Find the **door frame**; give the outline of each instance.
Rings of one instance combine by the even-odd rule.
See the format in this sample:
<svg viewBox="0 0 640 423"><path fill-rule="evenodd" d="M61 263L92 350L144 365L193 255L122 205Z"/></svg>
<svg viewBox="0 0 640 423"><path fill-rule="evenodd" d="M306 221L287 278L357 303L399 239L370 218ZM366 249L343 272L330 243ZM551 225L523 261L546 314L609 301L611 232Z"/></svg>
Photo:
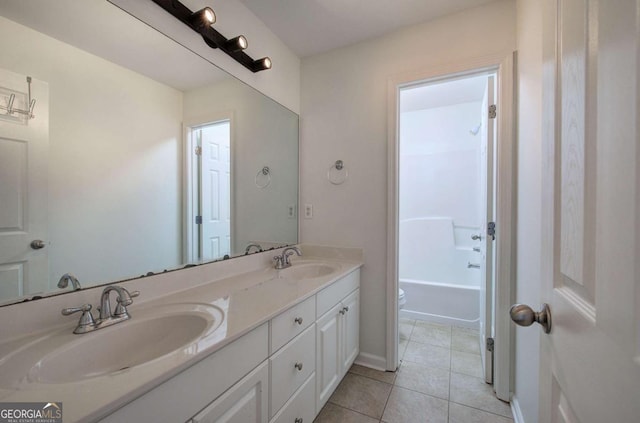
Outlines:
<svg viewBox="0 0 640 423"><path fill-rule="evenodd" d="M195 147L191 135L192 128L227 120L230 122L230 172L231 176L230 181L230 215L234 216L235 200L235 188L234 190L235 179L233 176L234 167L235 133L235 113L231 110L226 111L211 113L187 120L183 122L183 150L184 158L181 162L184 164L183 173L184 186L183 195L183 263L189 263L194 253L193 249L194 241L194 237L198 236L199 228L190 217L195 215L195 206L198 194L192 183L197 166L193 152ZM230 229L231 236L230 247L230 251L233 252L235 233L235 219L232 219Z"/></svg>
<svg viewBox="0 0 640 423"><path fill-rule="evenodd" d="M388 108L387 219L387 285L386 370L395 371L398 364L398 228L397 224L398 210L398 112L399 88L420 81L436 80L480 72L484 70L496 71L498 84L497 92L498 120L496 161L494 169L496 176L496 214L498 222L496 244L496 270L495 315L502 317L494 319L496 338L494 349L494 389L499 400L509 401L512 383L513 331L508 312L512 302L516 272L516 159L516 124L515 107L516 101L515 82L516 52L508 52L464 61L394 76L388 80Z"/></svg>

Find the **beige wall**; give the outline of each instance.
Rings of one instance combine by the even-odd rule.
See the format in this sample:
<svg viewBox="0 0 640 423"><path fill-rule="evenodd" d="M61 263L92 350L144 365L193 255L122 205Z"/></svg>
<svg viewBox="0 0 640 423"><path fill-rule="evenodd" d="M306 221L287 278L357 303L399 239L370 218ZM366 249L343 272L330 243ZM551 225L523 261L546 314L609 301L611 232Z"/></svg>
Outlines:
<svg viewBox="0 0 640 423"><path fill-rule="evenodd" d="M310 203L314 206L314 219L301 219L301 238L304 243L364 247L365 265L362 272L361 307L361 352L374 361L384 360L386 348L386 313L387 143L387 81L395 75L499 53L506 53L515 50L515 3L507 0L492 3L398 31L379 38L303 59L301 82L301 204ZM327 169L338 159L343 160L349 172L349 180L341 186L331 185L326 178Z"/></svg>
<svg viewBox="0 0 640 423"><path fill-rule="evenodd" d="M540 304L541 258L541 229L542 132L542 23L541 2L526 0L517 0L518 87L519 91L518 112L518 182L517 277L515 302L527 304L535 308ZM514 372L515 376L514 396L524 422L538 422L538 381L540 338L542 331L529 328L516 327Z"/></svg>

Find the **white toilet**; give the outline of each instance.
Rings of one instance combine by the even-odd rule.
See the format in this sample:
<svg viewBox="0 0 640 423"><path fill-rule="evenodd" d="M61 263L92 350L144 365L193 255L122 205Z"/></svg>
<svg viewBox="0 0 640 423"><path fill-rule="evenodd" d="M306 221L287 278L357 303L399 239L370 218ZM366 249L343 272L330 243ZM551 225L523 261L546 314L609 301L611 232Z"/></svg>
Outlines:
<svg viewBox="0 0 640 423"><path fill-rule="evenodd" d="M398 304L398 308L400 309L404 308L404 307L406 303L405 293L403 289L399 289Z"/></svg>

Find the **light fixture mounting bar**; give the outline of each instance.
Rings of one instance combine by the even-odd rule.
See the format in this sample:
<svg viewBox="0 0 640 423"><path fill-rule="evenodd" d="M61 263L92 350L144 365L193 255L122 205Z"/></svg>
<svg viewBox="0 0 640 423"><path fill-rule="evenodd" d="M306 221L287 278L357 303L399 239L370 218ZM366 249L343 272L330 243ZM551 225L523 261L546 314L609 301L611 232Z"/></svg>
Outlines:
<svg viewBox="0 0 640 423"><path fill-rule="evenodd" d="M263 70L269 69L271 65L270 59L266 58L255 60L241 50L233 47L229 40L209 25L197 25L193 23L192 17L194 12L177 0L152 0L154 2L194 31L200 34L207 45L212 48L218 48L223 51L228 55L254 73Z"/></svg>

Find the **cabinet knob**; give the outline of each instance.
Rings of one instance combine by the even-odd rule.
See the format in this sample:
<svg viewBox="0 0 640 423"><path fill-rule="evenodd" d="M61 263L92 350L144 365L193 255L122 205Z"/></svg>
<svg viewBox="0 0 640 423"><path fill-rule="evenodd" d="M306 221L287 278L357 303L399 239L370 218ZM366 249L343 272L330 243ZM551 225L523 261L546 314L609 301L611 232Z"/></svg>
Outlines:
<svg viewBox="0 0 640 423"><path fill-rule="evenodd" d="M302 362L298 362L293 366L299 371L301 371L303 368L303 364Z"/></svg>
<svg viewBox="0 0 640 423"><path fill-rule="evenodd" d="M299 417L295 419L294 423L303 423L303 418Z"/></svg>
<svg viewBox="0 0 640 423"><path fill-rule="evenodd" d="M303 318L301 317L296 317L294 320L294 322L300 325L302 325L303 322Z"/></svg>
<svg viewBox="0 0 640 423"><path fill-rule="evenodd" d="M349 308L350 307L346 306L342 309L346 312L350 311L349 310Z"/></svg>
<svg viewBox="0 0 640 423"><path fill-rule="evenodd" d="M346 314L345 313L344 307L343 309L342 309L338 312L342 315Z"/></svg>

